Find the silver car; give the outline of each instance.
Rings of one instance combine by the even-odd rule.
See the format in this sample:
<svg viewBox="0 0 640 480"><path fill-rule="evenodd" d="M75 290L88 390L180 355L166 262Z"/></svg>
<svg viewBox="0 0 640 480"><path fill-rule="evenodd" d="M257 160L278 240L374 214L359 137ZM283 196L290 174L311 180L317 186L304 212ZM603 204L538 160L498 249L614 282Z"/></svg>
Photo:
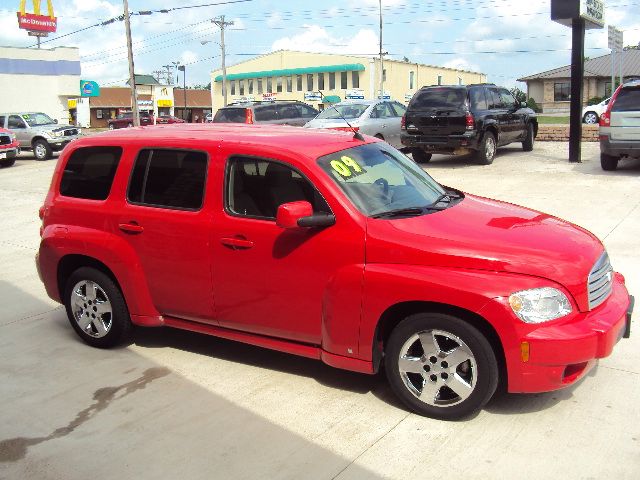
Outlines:
<svg viewBox="0 0 640 480"><path fill-rule="evenodd" d="M619 86L612 98L606 111L601 115L599 133L601 157L601 166L603 170L616 170L620 158L640 158L640 80L634 80Z"/></svg>
<svg viewBox="0 0 640 480"><path fill-rule="evenodd" d="M18 113L0 113L0 128L6 128L16 135L18 141L22 150L33 150L36 160L45 160L51 157L53 152L61 150L71 141L77 138L81 132L79 128L69 125L61 125L56 121L44 113L38 112L22 112Z"/></svg>
<svg viewBox="0 0 640 480"><path fill-rule="evenodd" d="M405 148L400 142L401 126L401 119L406 111L406 107L397 101L377 100L348 100L327 107L303 127L308 128L318 128L344 130L349 129L347 122L361 133L382 139L396 148L401 149Z"/></svg>

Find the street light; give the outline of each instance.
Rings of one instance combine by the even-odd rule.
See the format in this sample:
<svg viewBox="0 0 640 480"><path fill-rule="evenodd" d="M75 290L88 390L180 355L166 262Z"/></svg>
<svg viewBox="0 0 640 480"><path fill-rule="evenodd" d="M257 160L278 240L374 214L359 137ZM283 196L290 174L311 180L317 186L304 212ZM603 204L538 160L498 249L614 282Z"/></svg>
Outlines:
<svg viewBox="0 0 640 480"><path fill-rule="evenodd" d="M186 120L185 116L186 116L187 103L186 82L186 66L184 65L180 65L179 67L178 65L178 70L183 72L183 83L184 101L184 105L183 114L182 116L183 120Z"/></svg>
<svg viewBox="0 0 640 480"><path fill-rule="evenodd" d="M225 49L224 45L214 40L203 40L199 42L203 45L210 43L214 43L218 45L221 49L222 65L222 93L224 106L227 106L227 87L226 76L225 53Z"/></svg>

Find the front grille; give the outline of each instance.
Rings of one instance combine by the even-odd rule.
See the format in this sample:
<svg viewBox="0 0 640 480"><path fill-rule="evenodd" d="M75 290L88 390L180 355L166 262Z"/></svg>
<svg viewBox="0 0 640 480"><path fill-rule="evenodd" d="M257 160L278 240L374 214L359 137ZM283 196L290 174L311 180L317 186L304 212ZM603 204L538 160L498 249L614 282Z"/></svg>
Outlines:
<svg viewBox="0 0 640 480"><path fill-rule="evenodd" d="M12 144L11 139L8 135L0 135L0 145Z"/></svg>
<svg viewBox="0 0 640 480"><path fill-rule="evenodd" d="M588 290L589 310L593 309L605 301L612 291L612 274L613 270L607 253L605 251L595 264L588 277Z"/></svg>
<svg viewBox="0 0 640 480"><path fill-rule="evenodd" d="M77 135L78 132L77 129L66 129L63 134L65 135L63 136L70 136Z"/></svg>

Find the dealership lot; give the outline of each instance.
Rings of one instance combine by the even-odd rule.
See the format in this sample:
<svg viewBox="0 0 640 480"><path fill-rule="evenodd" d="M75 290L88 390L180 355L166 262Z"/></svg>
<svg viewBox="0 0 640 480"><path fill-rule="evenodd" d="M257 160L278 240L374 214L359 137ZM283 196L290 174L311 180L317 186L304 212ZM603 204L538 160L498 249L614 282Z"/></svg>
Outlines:
<svg viewBox="0 0 640 480"><path fill-rule="evenodd" d="M0 478L168 478L180 475L186 478L429 478L443 471L450 478L638 478L640 473L640 390L640 335L634 318L631 339L621 341L613 353L575 387L559 392L535 395L509 395L495 399L478 416L461 422L441 422L412 415L398 404L383 379L336 370L317 362L205 336L165 329L137 331L132 345L109 351L96 350L81 344L67 322L64 309L47 298L32 261L38 245L38 209L47 190L55 161L37 162L24 153L14 167L0 170L0 317L0 391L4 406L0 415ZM640 161L623 162L615 173L600 170L597 143L584 143L583 164L569 165L565 143L538 143L530 154L515 146L500 149L492 166L480 166L465 158L435 156L426 169L441 183L473 193L513 202L566 218L586 228L604 240L615 268L626 276L630 293L640 295L640 193Z"/></svg>

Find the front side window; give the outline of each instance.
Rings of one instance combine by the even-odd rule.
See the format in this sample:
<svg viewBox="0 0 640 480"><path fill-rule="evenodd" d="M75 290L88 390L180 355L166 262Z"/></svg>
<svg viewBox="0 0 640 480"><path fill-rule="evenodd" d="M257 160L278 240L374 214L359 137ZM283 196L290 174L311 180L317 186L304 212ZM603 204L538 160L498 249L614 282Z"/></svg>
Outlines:
<svg viewBox="0 0 640 480"><path fill-rule="evenodd" d="M435 203L445 192L441 186L411 160L388 145L381 143L367 144L323 156L318 159L318 164L363 214L373 216L404 209L417 209L417 214L426 213L421 210Z"/></svg>
<svg viewBox="0 0 640 480"><path fill-rule="evenodd" d="M505 108L507 108L511 109L516 107L516 103L515 99L508 90L504 89L501 89L500 92L501 102Z"/></svg>
<svg viewBox="0 0 640 480"><path fill-rule="evenodd" d="M71 155L64 169L60 185L60 192L62 196L94 200L104 200L108 197L122 153L122 147L88 147L76 149Z"/></svg>
<svg viewBox="0 0 640 480"><path fill-rule="evenodd" d="M185 150L144 149L139 154L134 165L128 189L127 198L130 203L155 207L185 210L199 210L203 204L208 158L204 152Z"/></svg>
<svg viewBox="0 0 640 480"><path fill-rule="evenodd" d="M561 83L554 83L554 101L558 102L563 101L570 101L570 82L563 82Z"/></svg>
<svg viewBox="0 0 640 480"><path fill-rule="evenodd" d="M324 199L310 182L296 170L282 163L250 157L235 157L230 159L227 170L225 194L225 207L231 214L274 220L276 216L278 207L282 204L297 201L308 201L313 207L314 212L332 213Z"/></svg>

